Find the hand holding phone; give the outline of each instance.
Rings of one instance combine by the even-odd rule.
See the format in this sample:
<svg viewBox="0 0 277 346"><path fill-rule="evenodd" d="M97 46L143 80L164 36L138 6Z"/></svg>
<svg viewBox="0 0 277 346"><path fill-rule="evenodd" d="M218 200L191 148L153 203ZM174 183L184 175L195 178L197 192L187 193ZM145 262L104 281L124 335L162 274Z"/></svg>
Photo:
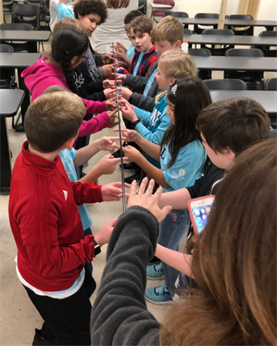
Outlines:
<svg viewBox="0 0 277 346"><path fill-rule="evenodd" d="M215 196L213 195L210 195L201 197L193 199L192 199L188 202L188 206L191 220L195 234L200 234L206 225L208 220L208 216L212 208L212 206Z"/></svg>

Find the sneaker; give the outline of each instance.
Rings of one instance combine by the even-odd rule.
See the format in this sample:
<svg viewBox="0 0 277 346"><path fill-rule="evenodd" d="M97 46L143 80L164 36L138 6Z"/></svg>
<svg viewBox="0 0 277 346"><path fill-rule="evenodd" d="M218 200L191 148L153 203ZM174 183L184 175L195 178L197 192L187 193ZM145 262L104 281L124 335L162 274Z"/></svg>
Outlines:
<svg viewBox="0 0 277 346"><path fill-rule="evenodd" d="M133 171L135 170L134 165L133 163L123 163L123 171ZM120 163L119 167L122 171L122 166Z"/></svg>
<svg viewBox="0 0 277 346"><path fill-rule="evenodd" d="M158 280L163 278L164 274L162 263L158 263L160 264L152 265L147 267L147 273L146 271L147 277L147 279L154 280Z"/></svg>
<svg viewBox="0 0 277 346"><path fill-rule="evenodd" d="M131 176L124 179L124 182L130 184L131 184L133 180L134 180L138 181L136 182L139 183L140 177L140 175L136 173L135 174Z"/></svg>
<svg viewBox="0 0 277 346"><path fill-rule="evenodd" d="M172 303L173 301L171 295L169 291L165 285L163 285L161 286L151 287L146 289L145 292L145 299L150 302L156 304L163 304Z"/></svg>

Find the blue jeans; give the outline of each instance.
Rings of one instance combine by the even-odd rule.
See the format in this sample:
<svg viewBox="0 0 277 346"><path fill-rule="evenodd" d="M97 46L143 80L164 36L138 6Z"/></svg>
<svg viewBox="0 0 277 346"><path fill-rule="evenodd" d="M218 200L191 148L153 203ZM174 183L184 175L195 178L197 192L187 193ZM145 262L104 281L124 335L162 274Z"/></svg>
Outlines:
<svg viewBox="0 0 277 346"><path fill-rule="evenodd" d="M93 269L92 263L88 262L86 262L85 265L86 269L88 270L91 275L92 275ZM92 233L91 228L87 228L89 229L84 230L84 234L87 235L92 235Z"/></svg>
<svg viewBox="0 0 277 346"><path fill-rule="evenodd" d="M179 243L181 239L188 229L190 224L190 219L188 209L184 210L172 210L160 224L159 227L159 232L158 243L163 246L173 250L178 250ZM177 270L162 262L165 278L165 283L167 287L170 291L174 291L175 286L175 282L179 273Z"/></svg>

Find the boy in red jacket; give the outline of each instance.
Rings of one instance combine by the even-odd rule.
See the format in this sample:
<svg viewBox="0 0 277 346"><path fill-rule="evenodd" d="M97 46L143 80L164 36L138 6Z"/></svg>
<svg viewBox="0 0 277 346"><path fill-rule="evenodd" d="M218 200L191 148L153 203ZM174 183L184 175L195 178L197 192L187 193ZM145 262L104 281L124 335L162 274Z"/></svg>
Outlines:
<svg viewBox="0 0 277 346"><path fill-rule="evenodd" d="M119 200L122 195L121 183L114 183L101 186L94 183L70 182L57 153L66 148L71 149L86 111L83 101L74 93L56 92L43 95L38 98L30 105L26 114L25 125L26 134L28 141L23 143L22 150L15 162L12 176L9 206L9 215L11 227L17 247L17 265L16 270L18 277L44 321L42 329L36 331L33 345L90 345L89 325L91 306L89 298L95 288L95 282L91 275L87 274L84 268L85 262L91 262L100 251L100 247L108 241L116 219L109 222L101 228L96 236L85 236L76 204L90 203Z"/></svg>

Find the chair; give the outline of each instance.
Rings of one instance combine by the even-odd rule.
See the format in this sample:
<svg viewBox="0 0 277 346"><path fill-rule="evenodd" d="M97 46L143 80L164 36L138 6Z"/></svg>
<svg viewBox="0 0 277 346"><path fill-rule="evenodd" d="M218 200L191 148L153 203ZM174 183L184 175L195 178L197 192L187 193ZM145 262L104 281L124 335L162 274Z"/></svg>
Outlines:
<svg viewBox="0 0 277 346"><path fill-rule="evenodd" d="M50 32L50 18L48 6L46 6L45 0L27 0L27 4L33 5L38 7L40 15L39 16L39 27L36 29L43 30L49 30ZM46 23L43 25L41 25L41 23Z"/></svg>
<svg viewBox="0 0 277 346"><path fill-rule="evenodd" d="M220 48L216 48L214 44L209 45L201 44L201 48L206 48L210 50L212 55L220 56L221 55L225 55L226 51L231 48L234 48L234 45L220 45ZM234 34L235 33L231 30L227 29L207 29L202 32L202 35L222 35L233 36Z"/></svg>
<svg viewBox="0 0 277 346"><path fill-rule="evenodd" d="M270 78L265 81L264 90L268 90L277 91L277 78Z"/></svg>
<svg viewBox="0 0 277 346"><path fill-rule="evenodd" d="M248 70L248 71L241 70L237 71L226 70L224 73L224 78L233 79L241 79L246 82L247 85L249 90L262 90L264 85L263 73L262 69L261 71ZM253 48L251 49L230 49L226 52L226 56L238 56L259 57L263 57L264 55L262 50Z"/></svg>
<svg viewBox="0 0 277 346"><path fill-rule="evenodd" d="M195 56L204 56L208 57L212 55L211 54L210 50L209 50L205 48L196 49L195 47L194 49L190 48L189 47L188 52L192 57ZM211 70L203 70L199 69L198 72L198 77L202 79L203 80L207 79L211 79Z"/></svg>
<svg viewBox="0 0 277 346"><path fill-rule="evenodd" d="M233 30L236 36L237 35L253 35L253 26L247 26L249 27L241 26L228 26L228 29ZM235 19L242 19L253 20L253 18L251 15L245 14L233 14L229 16L229 18L230 20Z"/></svg>
<svg viewBox="0 0 277 346"><path fill-rule="evenodd" d="M1 68L1 65L0 68L0 89L14 89L16 88L15 77L15 69L13 68ZM0 44L0 52L3 53L13 53L14 51L13 47L11 45L5 44ZM12 127L15 128L14 119L14 117L12 117Z"/></svg>
<svg viewBox="0 0 277 346"><path fill-rule="evenodd" d="M1 65L0 67L0 88L2 89L6 89L13 88L15 80L15 69L11 68L1 68ZM0 44L0 52L9 53L13 53L14 51L13 47L7 44Z"/></svg>
<svg viewBox="0 0 277 346"><path fill-rule="evenodd" d="M37 52L37 42L33 41L20 42L18 41L4 41L4 43L6 43L12 46L15 52ZM33 28L31 24L23 23L5 23L0 25L0 29L3 30L28 30L32 32Z"/></svg>
<svg viewBox="0 0 277 346"><path fill-rule="evenodd" d="M195 24L194 27L194 33L196 34L200 34L206 29L212 28L216 29L217 28L217 24L213 25L201 25ZM197 13L194 18L210 18L219 19L219 14L215 13Z"/></svg>
<svg viewBox="0 0 277 346"><path fill-rule="evenodd" d="M147 11L147 0L139 0L138 4L138 8L136 8L142 12L142 13L146 15Z"/></svg>
<svg viewBox="0 0 277 346"><path fill-rule="evenodd" d="M174 11L167 11L163 13L162 17L164 17L170 15L171 15L177 18L187 18L189 17L188 13L184 12Z"/></svg>
<svg viewBox="0 0 277 346"><path fill-rule="evenodd" d="M12 1L14 0L2 0L3 6L3 11L4 23L5 21L5 15L10 15L12 14L11 10L14 2Z"/></svg>
<svg viewBox="0 0 277 346"><path fill-rule="evenodd" d="M18 124L20 116L22 114L22 122L24 122L24 116L27 109L30 103L30 97L29 92L24 82L24 80L21 76L21 72L25 69L21 67L18 71L18 82L19 88L25 90L25 95L23 101L21 105L21 114L20 112L14 126L14 121L12 124L16 131L22 131L23 127ZM11 46L13 47L15 52L37 52L37 42L35 41L17 42L19 41L8 41ZM28 30L32 31L33 29L32 24L22 23L6 23L1 25L0 24L0 29L7 30Z"/></svg>
<svg viewBox="0 0 277 346"><path fill-rule="evenodd" d="M258 48L262 49L263 53L264 51L264 56L269 57L277 57L277 48L276 46L272 46L272 50L271 48L270 50L271 46L260 46L256 48ZM264 37L275 37L277 40L277 31L264 31L260 33L259 36Z"/></svg>
<svg viewBox="0 0 277 346"><path fill-rule="evenodd" d="M38 6L27 4L14 4L12 8L12 23L26 23L32 25L33 29L35 30L39 28L40 24L40 10Z"/></svg>
<svg viewBox="0 0 277 346"><path fill-rule="evenodd" d="M184 28L184 35L192 35L193 33L190 29L186 28Z"/></svg>
<svg viewBox="0 0 277 346"><path fill-rule="evenodd" d="M175 5L175 1L173 0L153 0L152 4L151 2L150 4L152 9L151 13L151 17L156 17L154 16L160 17L162 16L164 12L169 10L173 8ZM166 5L164 8L163 5ZM155 6L156 5L158 6Z"/></svg>
<svg viewBox="0 0 277 346"><path fill-rule="evenodd" d="M270 113L269 115L271 122L271 126L276 130L273 130L269 131L269 137L272 138L277 138L277 112L275 113ZM270 90L277 91L277 78L270 78L268 79L267 79L264 86L264 90Z"/></svg>
<svg viewBox="0 0 277 346"><path fill-rule="evenodd" d="M171 15L176 18L187 18L189 17L188 13L184 12L174 11L167 11L163 13L162 17L164 17L170 15ZM184 28L188 28L188 24L186 24L185 23Z"/></svg>
<svg viewBox="0 0 277 346"><path fill-rule="evenodd" d="M210 90L246 90L248 89L247 85L244 81L237 79L207 79L209 80L204 80L204 82Z"/></svg>

